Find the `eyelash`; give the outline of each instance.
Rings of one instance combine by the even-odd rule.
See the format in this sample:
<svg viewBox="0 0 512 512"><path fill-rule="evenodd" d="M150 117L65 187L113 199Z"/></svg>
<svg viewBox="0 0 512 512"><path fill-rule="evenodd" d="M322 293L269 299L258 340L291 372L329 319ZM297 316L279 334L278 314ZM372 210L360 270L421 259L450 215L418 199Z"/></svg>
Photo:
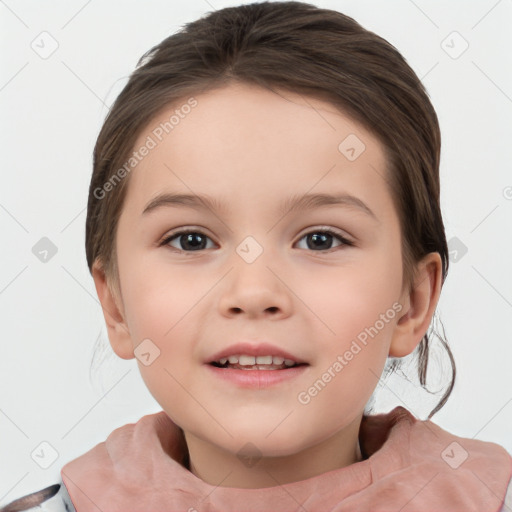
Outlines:
<svg viewBox="0 0 512 512"><path fill-rule="evenodd" d="M315 234L319 233L331 235L339 240L343 245L336 247L326 250L312 251L310 252L328 253L332 252L339 247L346 246L354 246L355 244L336 231L330 228L316 228L304 234L299 240L299 241L311 234ZM173 240L180 237L180 236L192 233L195 234L199 234L211 240L211 238L206 235L201 231L197 229L189 228L171 234L165 237L158 245L161 246L168 245ZM205 249L194 251L188 251L168 246L168 247L175 252L183 252L188 254L192 254L198 252L204 252Z"/></svg>

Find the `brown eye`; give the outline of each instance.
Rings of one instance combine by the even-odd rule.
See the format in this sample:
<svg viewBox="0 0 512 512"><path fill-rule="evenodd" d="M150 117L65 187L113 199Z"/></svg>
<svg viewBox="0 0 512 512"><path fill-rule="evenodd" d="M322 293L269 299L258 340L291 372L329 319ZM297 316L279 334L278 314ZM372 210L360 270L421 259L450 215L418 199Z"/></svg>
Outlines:
<svg viewBox="0 0 512 512"><path fill-rule="evenodd" d="M198 231L188 230L190 231L181 231L170 236L163 240L161 245L169 245L178 250L187 252L200 251L206 248L207 242L210 238L204 234ZM171 242L177 240L178 247L172 245Z"/></svg>
<svg viewBox="0 0 512 512"><path fill-rule="evenodd" d="M306 246L305 248L316 251L327 251L333 248L332 245L335 240L342 242L337 245L334 248L345 245L351 246L354 244L341 235L329 229L325 230L318 229L303 236L300 241L306 239Z"/></svg>

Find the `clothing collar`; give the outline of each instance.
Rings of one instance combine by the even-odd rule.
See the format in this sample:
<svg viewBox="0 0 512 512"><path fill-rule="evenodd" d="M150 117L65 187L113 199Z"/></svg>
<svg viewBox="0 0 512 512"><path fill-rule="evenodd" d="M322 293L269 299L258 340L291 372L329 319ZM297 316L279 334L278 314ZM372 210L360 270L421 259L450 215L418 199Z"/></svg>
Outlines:
<svg viewBox="0 0 512 512"><path fill-rule="evenodd" d="M114 511L147 511L180 510L219 512L240 511L303 511L312 512L330 510L338 512L380 510L421 511L444 510L457 511L485 510L490 512L500 510L512 472L512 457L498 444L454 436L431 421L418 420L402 406L387 413L362 417L358 439L365 460L301 481L260 489L242 489L213 486L203 481L185 468L187 451L182 432L163 411L142 417L137 423L125 425L113 431L106 440L62 468L61 475L76 509L81 512Z"/></svg>

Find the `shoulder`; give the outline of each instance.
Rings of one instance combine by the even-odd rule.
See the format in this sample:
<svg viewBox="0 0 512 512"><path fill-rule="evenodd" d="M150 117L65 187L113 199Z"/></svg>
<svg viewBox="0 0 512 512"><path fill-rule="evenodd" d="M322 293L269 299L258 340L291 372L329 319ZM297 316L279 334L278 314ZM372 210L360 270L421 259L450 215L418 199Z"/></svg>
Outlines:
<svg viewBox="0 0 512 512"><path fill-rule="evenodd" d="M32 512L76 512L64 483L62 481L30 494L24 496L0 508L0 512L19 512L23 511Z"/></svg>

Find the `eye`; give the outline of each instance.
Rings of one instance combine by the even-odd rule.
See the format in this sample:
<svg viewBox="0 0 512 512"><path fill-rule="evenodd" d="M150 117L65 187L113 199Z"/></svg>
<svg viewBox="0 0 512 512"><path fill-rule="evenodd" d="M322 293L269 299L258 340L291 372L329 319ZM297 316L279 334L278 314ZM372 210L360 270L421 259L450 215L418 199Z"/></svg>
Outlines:
<svg viewBox="0 0 512 512"><path fill-rule="evenodd" d="M177 232L170 235L163 239L159 246L168 245L177 250L177 251L190 252L200 251L207 248L211 248L211 246L207 247L208 243L212 239L200 231L195 229L189 229ZM306 240L306 249L311 249L316 252L323 251L327 251L333 248L332 244L335 239L340 242L336 247L344 245L351 246L355 244L340 234L331 229L325 229L317 229L304 235L299 241ZM172 242L176 242L179 246L172 245Z"/></svg>
<svg viewBox="0 0 512 512"><path fill-rule="evenodd" d="M341 242L338 246L344 245L351 246L355 245L343 236L331 229L315 229L317 230L311 231L302 237L299 242L306 239L306 248L315 250L315 252L322 251L326 251L332 248L331 245L334 238Z"/></svg>
<svg viewBox="0 0 512 512"><path fill-rule="evenodd" d="M184 230L173 234L165 238L159 245L169 245L175 249L187 252L199 251L206 248L207 240L212 240L207 235L197 230ZM170 243L175 240L182 247L175 247Z"/></svg>

